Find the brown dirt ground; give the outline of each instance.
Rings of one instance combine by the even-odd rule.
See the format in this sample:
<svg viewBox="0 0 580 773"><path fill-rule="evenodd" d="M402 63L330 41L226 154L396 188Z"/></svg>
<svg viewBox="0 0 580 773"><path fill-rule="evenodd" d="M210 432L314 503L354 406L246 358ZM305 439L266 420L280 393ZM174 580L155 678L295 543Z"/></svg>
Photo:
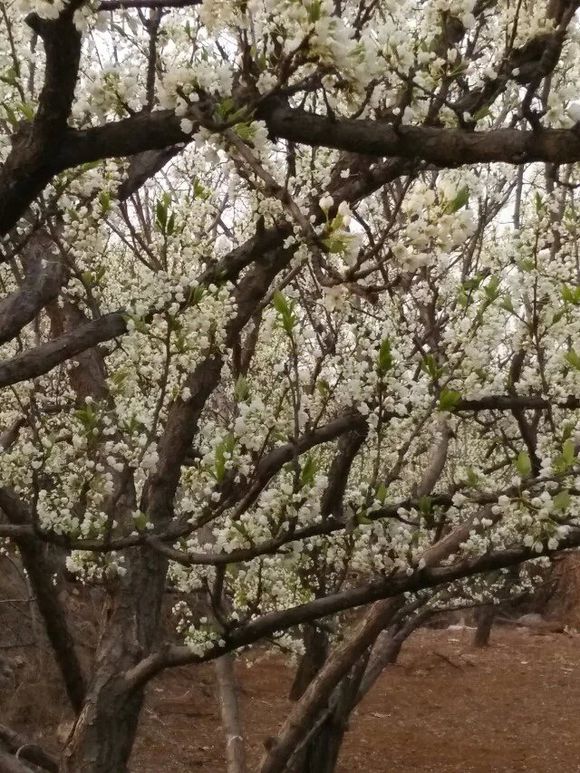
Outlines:
<svg viewBox="0 0 580 773"><path fill-rule="evenodd" d="M470 645L472 630L422 630L413 635L402 652L398 664L388 669L355 713L344 744L339 773L499 773L580 773L580 634L538 634L524 629L495 627L490 648L475 651ZM131 768L132 773L224 773L223 742L212 665L168 671L150 685ZM13 685L0 685L0 719L57 754L57 726L67 718L67 704L48 655L34 669L31 663L19 667ZM242 691L243 715L249 739L250 770L262 755L264 739L274 734L291 706L286 699L292 678L293 669L285 657L262 654L237 662Z"/></svg>
<svg viewBox="0 0 580 773"><path fill-rule="evenodd" d="M574 773L580 769L580 635L552 634L539 635L524 629L495 628L490 648L476 651L470 646L471 630L418 631L408 643L397 665L388 669L355 714L343 748L340 772L395 773ZM214 696L213 671L206 666L169 672L152 685L132 766L134 773L182 773L200 770L221 773L224 769L219 712ZM243 690L243 713L249 737L250 762L256 763L263 749L263 742L286 717L290 705L286 699L293 671L281 656L262 656L249 668L241 662L238 670Z"/></svg>

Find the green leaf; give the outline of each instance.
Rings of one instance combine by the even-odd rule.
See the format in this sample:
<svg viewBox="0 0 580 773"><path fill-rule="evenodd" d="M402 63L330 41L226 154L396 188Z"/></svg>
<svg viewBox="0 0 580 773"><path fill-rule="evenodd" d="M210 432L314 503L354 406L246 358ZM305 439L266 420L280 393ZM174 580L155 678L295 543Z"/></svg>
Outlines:
<svg viewBox="0 0 580 773"><path fill-rule="evenodd" d="M35 116L35 110L33 106L29 103L22 103L20 106L20 110L27 121L32 122Z"/></svg>
<svg viewBox="0 0 580 773"><path fill-rule="evenodd" d="M484 118L488 115L490 114L490 110L489 106L486 105L478 110L473 114L473 118L476 122Z"/></svg>
<svg viewBox="0 0 580 773"><path fill-rule="evenodd" d="M301 488L307 485L312 485L317 470L317 466L312 456L308 455L302 467L300 479Z"/></svg>
<svg viewBox="0 0 580 773"><path fill-rule="evenodd" d="M7 104L3 104L2 106L6 114L8 122L10 123L13 129L16 129L19 123L19 120L14 110Z"/></svg>
<svg viewBox="0 0 580 773"><path fill-rule="evenodd" d="M281 318L284 329L289 336L291 334L296 320L289 304L285 297L280 291L276 291L273 295L272 302L275 309L277 311Z"/></svg>
<svg viewBox="0 0 580 773"><path fill-rule="evenodd" d="M420 496L418 503L420 512L426 515L431 513L432 509L432 498L428 496Z"/></svg>
<svg viewBox="0 0 580 773"><path fill-rule="evenodd" d="M140 511L136 511L133 516L135 526L137 530L142 531L146 529L148 521L148 518L146 514Z"/></svg>
<svg viewBox="0 0 580 773"><path fill-rule="evenodd" d="M242 122L237 124L233 128L234 132L242 139L247 142L253 140L255 133L253 126L247 122Z"/></svg>
<svg viewBox="0 0 580 773"><path fill-rule="evenodd" d="M235 109L235 104L234 100L231 96L227 96L217 105L217 112L220 117L225 120Z"/></svg>
<svg viewBox="0 0 580 773"><path fill-rule="evenodd" d="M499 291L500 279L496 275L490 277L490 279L486 286L484 287L484 291L487 299L491 302L495 300L499 296Z"/></svg>
<svg viewBox="0 0 580 773"><path fill-rule="evenodd" d="M468 467L466 472L467 476L467 481L470 487L474 488L478 488L480 483L479 477L475 472L472 467Z"/></svg>
<svg viewBox="0 0 580 773"><path fill-rule="evenodd" d="M331 235L321 240L324 245L329 253L334 254L339 254L344 252L346 248L346 242L344 236L335 235Z"/></svg>
<svg viewBox="0 0 580 773"><path fill-rule="evenodd" d="M120 386L127 378L129 374L127 370L121 367L119 370L113 371L109 377L112 382L115 386Z"/></svg>
<svg viewBox="0 0 580 773"><path fill-rule="evenodd" d="M84 271L82 272L81 273L81 279L84 285L88 287L92 286L94 282L94 274L90 271Z"/></svg>
<svg viewBox="0 0 580 773"><path fill-rule="evenodd" d="M561 511L565 511L569 507L571 500L571 498L568 490L563 490L554 497L553 502L554 509Z"/></svg>
<svg viewBox="0 0 580 773"><path fill-rule="evenodd" d="M479 273L474 276L468 279L463 283L463 287L464 287L466 291L471 291L475 290L480 286L483 279L484 279L484 275L481 273Z"/></svg>
<svg viewBox="0 0 580 773"><path fill-rule="evenodd" d="M446 204L443 210L444 214L452 214L468 204L469 200L469 190L468 186L463 186L457 193L453 200L452 200Z"/></svg>
<svg viewBox="0 0 580 773"><path fill-rule="evenodd" d="M569 438L563 443L562 457L567 466L573 466L575 459L575 451L573 439Z"/></svg>
<svg viewBox="0 0 580 773"><path fill-rule="evenodd" d="M502 299L501 306L504 310L505 310L509 312L514 313L514 309L512 299L508 296L507 295Z"/></svg>
<svg viewBox="0 0 580 773"><path fill-rule="evenodd" d="M516 468L521 477L526 477L530 475L531 471L531 463L529 455L526 451L521 451L518 455L516 462Z"/></svg>
<svg viewBox="0 0 580 773"><path fill-rule="evenodd" d="M155 221L158 229L162 234L166 233L169 203L165 194L156 204L155 213Z"/></svg>
<svg viewBox="0 0 580 773"><path fill-rule="evenodd" d="M237 402L241 402L245 401L249 396L249 389L248 380L241 374L236 381L234 389L234 394Z"/></svg>
<svg viewBox="0 0 580 773"><path fill-rule="evenodd" d="M384 483L381 483L377 488L375 495L376 499L383 504L384 504L387 496L388 490Z"/></svg>
<svg viewBox="0 0 580 773"><path fill-rule="evenodd" d="M290 310L286 299L284 295L279 291L275 291L272 298L272 302L275 309L281 316L290 313Z"/></svg>
<svg viewBox="0 0 580 773"><path fill-rule="evenodd" d="M196 178L194 178L193 183L193 195L194 199L199 198L203 200L207 200L211 196L211 192Z"/></svg>
<svg viewBox="0 0 580 773"><path fill-rule="evenodd" d="M75 417L79 420L86 432L89 433L98 427L98 415L90 404L86 404L84 408L77 409L74 413Z"/></svg>
<svg viewBox="0 0 580 773"><path fill-rule="evenodd" d="M580 305L580 285L575 287L571 287L567 285L563 285L561 292L562 298L565 302L570 303L574 305Z"/></svg>
<svg viewBox="0 0 580 773"><path fill-rule="evenodd" d="M390 340L386 337L381 343L378 356L378 366L377 368L380 375L384 375L393 367L393 358L392 356Z"/></svg>
<svg viewBox="0 0 580 773"><path fill-rule="evenodd" d="M102 190L99 195L99 202L101 206L102 214L105 215L108 213L111 207L111 199L110 194L107 190Z"/></svg>
<svg viewBox="0 0 580 773"><path fill-rule="evenodd" d="M575 424L572 420L564 423L562 431L562 440L563 442L572 436L574 430Z"/></svg>
<svg viewBox="0 0 580 773"><path fill-rule="evenodd" d="M328 395L330 392L330 387L329 382L322 378L316 382L316 387L318 391L323 397Z"/></svg>
<svg viewBox="0 0 580 773"><path fill-rule="evenodd" d="M580 355L572 348L567 352L565 356L565 360L575 369L580 371Z"/></svg>
<svg viewBox="0 0 580 773"><path fill-rule="evenodd" d="M308 7L308 15L309 21L313 24L320 20L321 16L321 11L322 5L321 0L314 0Z"/></svg>
<svg viewBox="0 0 580 773"><path fill-rule="evenodd" d="M147 333L147 325L144 319L137 315L127 314L125 316L127 320L131 320L133 322L134 328L137 332L143 333Z"/></svg>
<svg viewBox="0 0 580 773"><path fill-rule="evenodd" d="M441 392L439 398L439 410L444 411L452 411L457 405L461 398L461 394L455 390L444 388Z"/></svg>
<svg viewBox="0 0 580 773"><path fill-rule="evenodd" d="M227 461L226 454L227 452L232 453L235 443L234 435L228 434L220 444L216 447L215 462L215 476L217 481L220 482L224 479Z"/></svg>
<svg viewBox="0 0 580 773"><path fill-rule="evenodd" d="M442 372L441 368L437 364L435 358L431 355L426 355L423 359L421 363L421 368L434 380L438 379Z"/></svg>
<svg viewBox="0 0 580 773"><path fill-rule="evenodd" d="M196 305L200 303L205 293L205 289L202 285L198 285L195 287L191 288L189 295L189 299L188 303L191 305Z"/></svg>
<svg viewBox="0 0 580 773"><path fill-rule="evenodd" d="M459 304L462 308L466 308L469 305L470 299L463 287L461 287L458 292L457 300Z"/></svg>

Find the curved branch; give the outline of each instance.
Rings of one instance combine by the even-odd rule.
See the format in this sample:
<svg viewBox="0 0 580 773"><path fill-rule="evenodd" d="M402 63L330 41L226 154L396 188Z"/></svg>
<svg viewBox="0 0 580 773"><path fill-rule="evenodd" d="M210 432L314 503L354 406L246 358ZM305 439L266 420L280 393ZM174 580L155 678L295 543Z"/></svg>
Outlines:
<svg viewBox="0 0 580 773"><path fill-rule="evenodd" d="M277 100L270 100L261 105L258 117L264 120L272 136L311 146L328 147L364 155L425 161L440 168L455 168L466 164L485 163L505 163L518 165L538 161L558 164L573 163L580 160L580 132L576 126L570 129L546 129L531 131L507 128L477 132L461 129L406 125L398 126L373 120L327 117L289 106ZM6 233L37 194L58 172L87 162L116 157L123 157L191 141L191 134L185 134L180 127L180 120L171 109L151 112L145 112L95 128L67 131L56 153L24 166L18 164L18 154L13 151L0 175L0 234ZM23 184L23 170L34 177L34 185L14 186L13 174ZM199 108L193 117L194 129L205 122L203 110Z"/></svg>
<svg viewBox="0 0 580 773"><path fill-rule="evenodd" d="M165 668L210 661L221 655L302 623L308 622L383 599L391 598L404 593L414 593L426 588L435 587L460 579L513 566L580 545L580 528L558 543L556 550L551 550L546 545L540 554L524 546L489 552L482 556L470 557L448 566L418 569L411 575L402 571L390 577L323 597L289 609L268 613L233 630L225 640L225 646L211 646L201 655L184 646L168 646L146 658L124 675L127 681L133 688L142 685Z"/></svg>
<svg viewBox="0 0 580 773"><path fill-rule="evenodd" d="M108 341L127 332L125 316L120 312L115 312L86 323L71 332L57 338L6 361L0 363L0 387L9 385L45 374L53 368L74 356L103 342Z"/></svg>
<svg viewBox="0 0 580 773"><path fill-rule="evenodd" d="M33 588L39 610L43 618L47 634L53 648L56 660L59 666L71 705L78 712L82 708L86 690L84 675L76 653L74 641L68 623L65 612L58 598L53 582L53 570L48 561L41 541L37 540L35 536L19 536L16 541L25 568ZM0 488L0 508L12 524L19 526L32 524L32 518L27 506L12 492L5 488Z"/></svg>

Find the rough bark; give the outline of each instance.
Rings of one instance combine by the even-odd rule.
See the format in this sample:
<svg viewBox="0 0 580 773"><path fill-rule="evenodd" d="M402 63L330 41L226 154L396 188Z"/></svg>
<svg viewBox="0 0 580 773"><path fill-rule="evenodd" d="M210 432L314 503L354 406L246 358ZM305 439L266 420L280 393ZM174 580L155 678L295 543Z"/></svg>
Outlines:
<svg viewBox="0 0 580 773"><path fill-rule="evenodd" d="M384 600L373 605L356 631L330 657L305 692L302 698L293 709L269 752L264 756L260 764L260 773L281 773L320 712L325 707L337 685L375 639L378 634L388 623L400 605L397 600Z"/></svg>
<svg viewBox="0 0 580 773"><path fill-rule="evenodd" d="M104 611L94 673L81 711L75 723L62 757L61 766L62 773L122 773L126 771L135 736L145 688L128 683L124 673L141 657L148 653L157 641L161 616L161 603L164 592L167 563L164 558L144 548L136 550L130 562L128 574L119 580L119 588L110 592Z"/></svg>
<svg viewBox="0 0 580 773"><path fill-rule="evenodd" d="M387 630L382 631L371 646L339 684L302 748L294 754L288 766L289 773L334 773L344 738L352 712L373 686L387 665L395 663L406 639L433 613L431 609L425 609L405 620L405 617Z"/></svg>
<svg viewBox="0 0 580 773"><path fill-rule="evenodd" d="M376 641L360 684L356 699L356 705L361 701L374 685L386 666L396 663L402 647L404 643L414 631L424 623L434 612L428 607L413 615L401 624L390 630L383 631L379 636Z"/></svg>
<svg viewBox="0 0 580 773"><path fill-rule="evenodd" d="M326 147L374 156L424 161L441 168L455 168L463 165L481 163L506 163L518 165L539 161L556 164L574 163L580 160L580 134L574 129L544 129L540 132L506 128L481 132L426 126L397 126L372 120L337 118L319 115L275 101L262 104L260 116L266 123L272 136L307 145ZM131 156L151 150L158 150L191 140L191 136L182 132L179 119L172 110L141 113L100 127L82 130L65 129L56 153L27 129L15 142L13 150L0 173L0 234L5 234L12 228L33 200L57 173L84 163L107 158ZM194 124L202 125L201 115Z"/></svg>
<svg viewBox="0 0 580 773"><path fill-rule="evenodd" d="M348 728L350 715L355 705L360 682L366 666L368 651L357 661L336 688L329 702L328 708L324 711L305 741L303 746L294 753L289 762L287 767L288 773L333 773L337 764L345 733Z"/></svg>
<svg viewBox="0 0 580 773"><path fill-rule="evenodd" d="M62 758L62 773L125 773L132 748L143 699L144 683L127 677L133 668L151 653L158 642L168 563L168 558L161 552L142 545L125 552L126 576L111 578L107 605L102 623L94 673L82 710L74 726ZM167 528L173 517L173 501L179 482L182 464L195 436L199 419L207 400L219 382L222 365L221 353L210 351L205 359L191 372L186 381L192 397L187 400L177 399L170 408L164 431L158 444L159 462L145 486L140 506L157 529ZM238 313L226 328L229 342L247 322L255 306L267 291L274 276L293 257L291 250L276 250L263 256L240 283L236 291ZM102 370L92 360L80 362L86 378L72 385L77 391L92 383L96 396L101 397ZM120 524L124 519L122 510L115 515Z"/></svg>
<svg viewBox="0 0 580 773"><path fill-rule="evenodd" d="M65 273L61 260L51 252L52 240L44 231L38 230L31 237L22 251L25 275L21 286L15 291L0 300L0 344L12 340L26 324L32 321L43 307L57 296L65 279Z"/></svg>

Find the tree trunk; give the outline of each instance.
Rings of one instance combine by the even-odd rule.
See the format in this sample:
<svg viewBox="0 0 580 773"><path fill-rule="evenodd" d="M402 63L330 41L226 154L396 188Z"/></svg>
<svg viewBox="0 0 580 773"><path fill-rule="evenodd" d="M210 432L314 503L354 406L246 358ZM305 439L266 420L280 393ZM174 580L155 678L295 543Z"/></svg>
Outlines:
<svg viewBox="0 0 580 773"><path fill-rule="evenodd" d="M289 715L281 730L262 759L259 768L260 773L281 773L286 770L290 760L300 748L310 729L328 705L336 688L374 641L380 632L390 621L401 605L401 599L390 599L376 602L371 606L360 625L349 639L345 640L332 654L308 687Z"/></svg>
<svg viewBox="0 0 580 773"><path fill-rule="evenodd" d="M303 638L305 651L300 661L293 684L292 685L289 696L291 700L296 701L300 699L311 682L326 660L328 653L328 637L325 631L315 624L305 624L304 629Z"/></svg>
<svg viewBox="0 0 580 773"><path fill-rule="evenodd" d="M338 717L333 710L320 726L297 757L296 761L289 764L288 773L334 773L347 724L340 721Z"/></svg>
<svg viewBox="0 0 580 773"><path fill-rule="evenodd" d="M128 692L124 687L122 677L114 674L107 676L100 674L93 684L85 706L74 726L72 734L65 750L61 764L61 773L124 773L131 753L143 700L143 689Z"/></svg>
<svg viewBox="0 0 580 773"><path fill-rule="evenodd" d="M354 709L369 691L386 666L396 662L403 644L412 632L433 614L433 609L426 608L405 621L404 617L388 630L384 630L379 634L374 643L358 661L336 689L329 702L329 706L320 713L318 721L303 746L293 756L287 767L288 773L334 773L350 717Z"/></svg>
<svg viewBox="0 0 580 773"><path fill-rule="evenodd" d="M491 632L496 613L493 605L487 605L476 612L476 617L477 627L474 636L473 643L475 647L482 648L488 646Z"/></svg>
<svg viewBox="0 0 580 773"><path fill-rule="evenodd" d="M302 748L294 755L288 765L288 773L334 773L351 713L356 703L359 686L367 664L369 651L355 665L347 676L343 678L329 702L329 708L322 713L321 719Z"/></svg>
<svg viewBox="0 0 580 773"><path fill-rule="evenodd" d="M127 575L117 580L118 586L111 591L104 611L94 673L81 711L72 730L61 760L61 773L125 773L135 737L144 695L143 685L136 687L127 680L126 672L151 652L156 643L160 627L162 602L164 593L167 562L162 556L139 547L129 563Z"/></svg>
<svg viewBox="0 0 580 773"><path fill-rule="evenodd" d="M238 692L235 678L234 665L235 658L231 652L215 660L215 668L219 691L222 723L226 739L226 749L227 773L246 773L246 766L244 740L238 705Z"/></svg>

